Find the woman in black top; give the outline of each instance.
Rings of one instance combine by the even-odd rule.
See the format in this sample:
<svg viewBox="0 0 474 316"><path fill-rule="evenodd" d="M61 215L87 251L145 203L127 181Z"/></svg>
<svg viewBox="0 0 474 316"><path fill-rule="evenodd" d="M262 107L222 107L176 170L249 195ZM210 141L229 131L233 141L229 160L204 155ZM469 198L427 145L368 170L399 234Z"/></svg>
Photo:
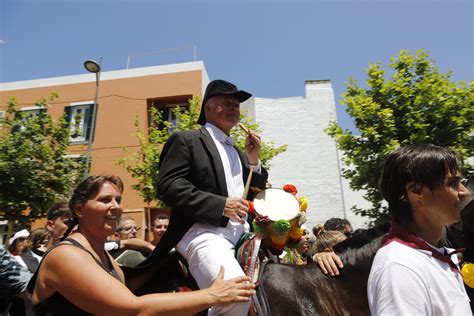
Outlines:
<svg viewBox="0 0 474 316"><path fill-rule="evenodd" d="M74 221L78 223L78 229L65 240L46 253L31 286L33 301L39 309L50 315L121 315L192 314L214 305L223 305L235 302L247 301L254 292L254 286L246 276L223 281L223 269L210 288L192 292L153 294L136 297L124 284L124 276L122 270L104 249L104 244L108 236L114 232L122 212L121 201L123 186L121 179L114 176L87 177L75 190L69 204L74 216Z"/></svg>

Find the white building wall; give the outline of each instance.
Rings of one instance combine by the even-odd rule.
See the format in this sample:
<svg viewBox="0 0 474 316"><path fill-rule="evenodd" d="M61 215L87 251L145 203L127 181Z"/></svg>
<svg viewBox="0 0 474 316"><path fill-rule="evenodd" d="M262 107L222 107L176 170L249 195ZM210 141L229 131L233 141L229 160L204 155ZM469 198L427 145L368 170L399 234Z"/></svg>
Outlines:
<svg viewBox="0 0 474 316"><path fill-rule="evenodd" d="M288 144L287 151L272 159L269 180L273 187L280 187L289 183L294 184L298 190L298 196L307 196L309 200L308 219L308 228L318 223L323 223L331 217L347 217L352 223L355 219L349 212L349 207L354 204L346 205L343 192L344 185L340 177L339 162L335 141L324 132L330 121L336 120L336 111L333 90L330 81L326 80L305 81L305 97L296 97L275 99L259 98L253 98L241 105L249 117L253 117L263 130L261 137L265 141L272 141L277 145ZM353 227L360 227L364 221L356 220Z"/></svg>

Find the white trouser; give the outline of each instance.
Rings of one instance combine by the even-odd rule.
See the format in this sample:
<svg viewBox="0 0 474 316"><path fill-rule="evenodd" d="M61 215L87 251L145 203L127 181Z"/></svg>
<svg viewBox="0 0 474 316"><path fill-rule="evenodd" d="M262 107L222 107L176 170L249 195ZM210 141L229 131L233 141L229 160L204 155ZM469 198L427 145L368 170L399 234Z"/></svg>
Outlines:
<svg viewBox="0 0 474 316"><path fill-rule="evenodd" d="M205 232L190 240L186 240L186 236L176 247L177 251L187 260L190 271L200 289L209 288L216 278L221 266L225 268L224 279L231 279L240 276L245 276L244 272L235 258L235 249L233 244L226 239L210 232ZM247 316L250 305L250 302L236 303L224 306L217 306L209 309L208 315L224 315Z"/></svg>

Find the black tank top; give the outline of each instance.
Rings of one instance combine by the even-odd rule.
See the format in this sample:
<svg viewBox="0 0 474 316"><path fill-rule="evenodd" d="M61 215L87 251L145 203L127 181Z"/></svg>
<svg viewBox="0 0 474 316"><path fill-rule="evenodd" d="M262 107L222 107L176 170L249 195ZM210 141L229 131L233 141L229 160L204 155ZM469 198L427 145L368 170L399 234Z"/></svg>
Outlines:
<svg viewBox="0 0 474 316"><path fill-rule="evenodd" d="M58 292L56 292L46 299L38 303L34 306L35 316L62 316L66 315L71 316L93 315L76 306ZM119 276L111 262L109 256L106 256L108 263L111 268L110 272L99 260L98 261L92 253L83 247L80 243L75 240L70 238L64 240L70 242L70 244L64 243L60 243L54 246L45 253L42 262L48 253L55 248L59 246L66 245L74 246L90 254L97 263L101 267L115 278L121 282ZM41 264L40 265L30 281L28 285L28 290L30 294L33 294L38 272L40 270Z"/></svg>

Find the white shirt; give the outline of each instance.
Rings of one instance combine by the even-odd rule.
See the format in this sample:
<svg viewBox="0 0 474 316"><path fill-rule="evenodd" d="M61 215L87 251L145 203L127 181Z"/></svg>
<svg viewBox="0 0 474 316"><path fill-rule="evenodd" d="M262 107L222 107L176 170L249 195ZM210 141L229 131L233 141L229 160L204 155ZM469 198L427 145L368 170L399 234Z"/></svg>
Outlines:
<svg viewBox="0 0 474 316"><path fill-rule="evenodd" d="M18 262L20 264L28 270L28 268L25 262L21 256L20 255L16 255L14 256L13 256ZM32 256L39 262L41 262L42 258L42 257L36 254L32 251L31 252Z"/></svg>
<svg viewBox="0 0 474 316"><path fill-rule="evenodd" d="M219 153L224 169L227 191L229 197L242 197L244 190L244 186L242 174L242 165L235 147L234 148L235 141L221 130L212 124L206 122L205 127L209 133L215 144Z"/></svg>
<svg viewBox="0 0 474 316"><path fill-rule="evenodd" d="M220 156L224 171L228 196L231 197L242 197L244 190L244 185L242 173L242 165L236 149L234 146L235 141L221 130L212 124L206 122L205 126L216 146ZM187 248L189 243L205 233L211 233L227 239L234 245L239 241L241 236L244 232L248 232L250 228L246 218L244 224L238 222L230 219L226 227L218 227L203 223L195 223L188 231L177 246L177 250L182 254ZM210 238L208 237L202 236L202 238Z"/></svg>
<svg viewBox="0 0 474 316"><path fill-rule="evenodd" d="M430 252L423 250L411 248L398 242L392 242L378 250L371 268L367 287L369 305L372 315L471 315L470 302L464 287L463 281L460 273L453 271L449 264L432 257ZM446 248L442 248L437 251L444 252ZM447 249L449 254L452 249Z"/></svg>

